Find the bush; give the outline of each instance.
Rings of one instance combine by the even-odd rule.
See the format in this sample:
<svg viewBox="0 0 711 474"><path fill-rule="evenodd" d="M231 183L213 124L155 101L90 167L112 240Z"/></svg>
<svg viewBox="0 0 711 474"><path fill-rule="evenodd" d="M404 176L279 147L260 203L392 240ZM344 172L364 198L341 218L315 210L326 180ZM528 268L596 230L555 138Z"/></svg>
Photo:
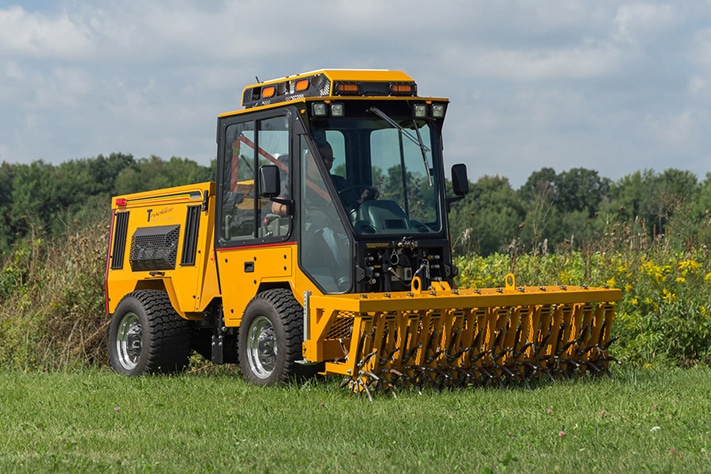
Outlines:
<svg viewBox="0 0 711 474"><path fill-rule="evenodd" d="M708 251L700 246L690 250L672 249L660 241L644 246L619 245L605 241L595 250L534 256L517 254L461 257L454 262L459 267L458 286L471 288L503 287L505 274L512 271L517 277L517 285L607 285L623 289L623 299L616 306L617 317L611 335L619 339L610 348L612 355L633 366L691 366L697 364L711 365L711 265ZM36 230L15 244L0 268L0 363L5 367L23 370L33 369L50 370L107 363L106 338L107 320L104 307L104 278L108 223L107 210L97 210L91 215L83 214L82 223L67 219L66 233L60 238L53 239Z"/></svg>
<svg viewBox="0 0 711 474"><path fill-rule="evenodd" d="M35 369L49 370L102 363L106 361L105 329L108 322L104 314L103 284L108 227L106 218L88 220L102 223L82 226L80 231L54 240L35 234L16 243L10 255L6 260L0 273L0 362L3 367L22 370Z"/></svg>

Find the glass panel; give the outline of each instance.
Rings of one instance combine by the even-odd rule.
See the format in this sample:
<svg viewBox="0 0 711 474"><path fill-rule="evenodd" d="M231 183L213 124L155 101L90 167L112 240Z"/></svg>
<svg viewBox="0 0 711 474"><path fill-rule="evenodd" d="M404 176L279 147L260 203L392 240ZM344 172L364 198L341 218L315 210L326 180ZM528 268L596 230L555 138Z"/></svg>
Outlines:
<svg viewBox="0 0 711 474"><path fill-rule="evenodd" d="M405 213L410 222L410 227L418 228L417 223L434 224L436 231L437 225L437 216L436 195L434 186L430 186L428 174L432 168L431 152L427 152L425 160L419 147L411 141L403 138L397 129L392 128L373 131L371 137L371 148L373 181L380 192L380 199L395 201ZM431 146L428 127L420 125L420 135L425 144ZM411 127L410 132L416 137L416 133ZM427 233L427 229L418 229Z"/></svg>
<svg viewBox="0 0 711 474"><path fill-rule="evenodd" d="M334 159L331 169L329 170L332 175L337 175L342 177L346 177L346 165L345 158L346 154L343 133L336 130L328 130L326 134L327 143L332 147L332 152Z"/></svg>
<svg viewBox="0 0 711 474"><path fill-rule="evenodd" d="M332 173L347 178L343 180L333 180L336 190L356 232L364 234L410 234L437 232L441 229L436 179L434 175L431 149L433 145L430 124L424 120L414 122L411 118L391 117L401 128L397 128L389 122L373 115L358 119L319 119L312 122L316 144L323 143L327 137L336 158ZM428 149L424 157L419 144L420 137L423 145Z"/></svg>
<svg viewBox="0 0 711 474"><path fill-rule="evenodd" d="M260 197L257 188L257 175L259 167L268 164L275 164L285 171L288 167L288 116L281 116L256 122L257 131L255 134L255 122L248 122L231 125L227 128L225 154L223 196L223 219L220 232L223 241L240 241L273 236L286 236L289 232L291 219L279 219L279 216L272 216L272 203L270 199Z"/></svg>
<svg viewBox="0 0 711 474"><path fill-rule="evenodd" d="M287 172L289 165L289 147L288 116L280 116L259 122L257 163L255 169L265 165L277 165L282 172L282 184L286 189L290 189ZM291 217L282 218L275 214L276 207L270 198L260 198L257 203L257 208L255 212L257 216L257 237L284 236L288 234L291 223Z"/></svg>
<svg viewBox="0 0 711 474"><path fill-rule="evenodd" d="M222 224L220 228L222 240L226 241L253 236L254 230L254 164L255 160L254 137L254 122L249 122L230 125L227 129L226 137L227 143L225 148L224 165L223 208Z"/></svg>
<svg viewBox="0 0 711 474"><path fill-rule="evenodd" d="M302 139L301 150L301 172L304 177L300 188L301 198L301 263L306 272L311 275L326 292L335 293L347 291L351 284L351 244L345 230L344 224L339 217L331 195L317 164L315 154L309 151L305 139ZM321 141L321 154L330 157L332 150ZM329 164L326 164L325 170L329 169Z"/></svg>

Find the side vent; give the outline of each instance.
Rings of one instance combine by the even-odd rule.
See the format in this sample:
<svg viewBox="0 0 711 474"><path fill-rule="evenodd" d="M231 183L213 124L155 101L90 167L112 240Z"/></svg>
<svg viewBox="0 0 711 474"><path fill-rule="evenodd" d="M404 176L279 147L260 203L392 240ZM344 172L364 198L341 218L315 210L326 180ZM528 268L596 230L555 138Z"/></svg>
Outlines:
<svg viewBox="0 0 711 474"><path fill-rule="evenodd" d="M200 219L201 205L196 206L189 206L187 209L187 214L184 232L182 253L181 262L182 266L195 266Z"/></svg>
<svg viewBox="0 0 711 474"><path fill-rule="evenodd" d="M129 212L116 213L115 222L111 263L111 269L123 269L128 225Z"/></svg>
<svg viewBox="0 0 711 474"><path fill-rule="evenodd" d="M138 228L134 233L132 237L130 260L132 271L167 270L175 269L180 225L173 225L171 226L162 226Z"/></svg>

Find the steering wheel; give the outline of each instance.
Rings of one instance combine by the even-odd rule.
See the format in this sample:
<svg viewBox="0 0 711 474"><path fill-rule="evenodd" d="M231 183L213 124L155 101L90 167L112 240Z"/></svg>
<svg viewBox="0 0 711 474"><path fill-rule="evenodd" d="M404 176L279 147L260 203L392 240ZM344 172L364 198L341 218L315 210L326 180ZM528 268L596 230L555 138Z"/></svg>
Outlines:
<svg viewBox="0 0 711 474"><path fill-rule="evenodd" d="M359 203L366 201L378 199L379 193L375 187L368 185L358 185L348 186L338 191L339 196L343 201L347 198L352 198L348 201L356 201ZM354 199L346 194L352 192L355 197Z"/></svg>
<svg viewBox="0 0 711 474"><path fill-rule="evenodd" d="M369 185L355 185L345 187L338 191L338 195L346 210L352 222L355 222L357 218L357 211L363 201L373 200L377 199L379 195L377 189Z"/></svg>

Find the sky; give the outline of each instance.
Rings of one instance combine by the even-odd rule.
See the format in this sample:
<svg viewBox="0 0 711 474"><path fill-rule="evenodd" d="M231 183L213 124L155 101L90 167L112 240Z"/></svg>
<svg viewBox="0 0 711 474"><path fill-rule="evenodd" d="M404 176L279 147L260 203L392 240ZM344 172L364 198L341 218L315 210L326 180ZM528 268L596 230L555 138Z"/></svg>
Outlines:
<svg viewBox="0 0 711 474"><path fill-rule="evenodd" d="M575 168L587 168L615 181L638 170L688 169L702 181L711 170L711 1L507 0L238 0L0 1L0 163L61 162L117 152L130 153L135 157L188 158L206 166L215 156L216 117L219 113L239 109L243 87L254 82L324 68L371 68L403 70L416 80L420 95L450 98L444 133L446 165L465 162L472 182L486 175L507 177L515 189L523 185L533 172L550 167L558 173Z"/></svg>

